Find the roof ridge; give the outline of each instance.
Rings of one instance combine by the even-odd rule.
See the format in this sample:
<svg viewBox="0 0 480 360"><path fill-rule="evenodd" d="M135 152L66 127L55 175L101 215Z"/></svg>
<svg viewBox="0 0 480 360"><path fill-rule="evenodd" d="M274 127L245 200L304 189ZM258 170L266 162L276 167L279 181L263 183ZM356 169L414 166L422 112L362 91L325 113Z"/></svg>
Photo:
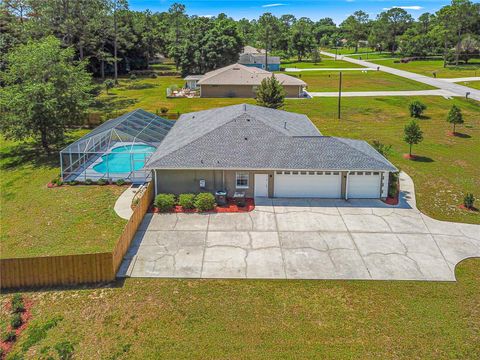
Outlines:
<svg viewBox="0 0 480 360"><path fill-rule="evenodd" d="M235 121L242 116L248 113L247 112L246 110L241 110L240 114L232 118L228 121L224 123L219 126L213 128L209 131L196 138L192 141L186 143L182 146L178 148L173 149L173 150L168 152L162 153L162 156L152 161L154 162L163 159L165 156L173 154L198 141L202 139L209 134ZM269 125L267 125L264 121L258 120L260 121L274 131L280 134L285 135L284 133L273 127ZM233 106L244 105L242 104L234 104L236 105L231 105ZM147 163L146 166L147 167L151 164ZM252 117L256 119L253 115Z"/></svg>

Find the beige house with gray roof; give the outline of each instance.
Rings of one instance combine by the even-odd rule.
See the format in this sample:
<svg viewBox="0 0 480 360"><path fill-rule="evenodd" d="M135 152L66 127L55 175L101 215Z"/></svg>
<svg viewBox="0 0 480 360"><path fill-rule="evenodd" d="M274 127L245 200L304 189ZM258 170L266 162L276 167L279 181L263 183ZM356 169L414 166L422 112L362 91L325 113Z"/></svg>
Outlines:
<svg viewBox="0 0 480 360"><path fill-rule="evenodd" d="M253 67L249 67L239 64L234 64L209 72L204 75L196 82L196 86L200 87L200 97L213 98L225 98L229 97L246 98L252 98L256 96L257 89L260 85L263 79L270 77L274 74L268 71ZM295 77L276 73L274 75L283 86L286 92L286 97L295 98L303 97L305 88L307 84L303 81Z"/></svg>

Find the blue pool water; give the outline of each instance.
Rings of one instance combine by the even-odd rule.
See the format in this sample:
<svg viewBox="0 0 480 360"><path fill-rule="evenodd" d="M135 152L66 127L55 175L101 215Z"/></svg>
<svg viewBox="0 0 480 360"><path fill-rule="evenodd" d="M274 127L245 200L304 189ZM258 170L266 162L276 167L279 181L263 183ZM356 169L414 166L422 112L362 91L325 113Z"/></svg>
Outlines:
<svg viewBox="0 0 480 360"><path fill-rule="evenodd" d="M148 158L150 154L154 152L156 148L149 145L124 145L112 149L110 153L102 156L101 158L101 162L93 166L94 170L102 174L107 173L107 165L108 167L108 173L114 174L117 173L128 173L134 170L138 170L142 169L145 163L145 158ZM133 156L133 161L131 161L131 156Z"/></svg>

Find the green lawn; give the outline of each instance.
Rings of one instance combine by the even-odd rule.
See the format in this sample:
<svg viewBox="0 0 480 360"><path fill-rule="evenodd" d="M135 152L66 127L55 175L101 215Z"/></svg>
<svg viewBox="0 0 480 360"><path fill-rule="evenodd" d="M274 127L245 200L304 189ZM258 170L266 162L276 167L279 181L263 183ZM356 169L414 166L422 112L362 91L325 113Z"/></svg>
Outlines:
<svg viewBox="0 0 480 360"><path fill-rule="evenodd" d="M34 292L25 293L34 300L33 318L27 329L21 336L12 354L23 354L27 358L47 358L44 354L52 354L54 345L67 341L74 345L74 358L81 359L289 359L297 358L324 359L479 359L480 353L480 259L471 259L463 262L456 270L458 283L400 281L386 282L382 281L202 280L131 279L104 287ZM47 323L53 320L55 325L48 329ZM2 305L3 317L8 317Z"/></svg>
<svg viewBox="0 0 480 360"><path fill-rule="evenodd" d="M118 196L124 191L126 187L108 186L79 186L48 189L46 184L60 173L58 152L49 157L36 155L42 151L29 144L16 143L0 139L0 178L1 200L0 222L1 226L0 237L1 250L0 254L1 258L53 255L111 251L126 222L115 214L113 206Z"/></svg>
<svg viewBox="0 0 480 360"><path fill-rule="evenodd" d="M472 88L480 90L480 81L469 81L467 82L458 82L457 84L466 86ZM479 72L480 74L480 71Z"/></svg>
<svg viewBox="0 0 480 360"><path fill-rule="evenodd" d="M342 87L343 91L365 91L386 90L390 91L399 90L424 90L435 89L434 87L408 79L403 78L398 76L382 72L374 71L368 71L364 72L358 71L344 71L342 74ZM284 73L292 76L299 77L308 84L308 91L321 92L334 91L338 91L339 83L339 72L321 71L307 71L299 73L299 72Z"/></svg>
<svg viewBox="0 0 480 360"><path fill-rule="evenodd" d="M322 61L317 63L316 64L312 62L307 60L300 62L296 60L284 61L281 62L281 68L299 68L301 69L306 68L317 68L321 69L322 68L328 69L329 68L360 68L361 66L345 61L340 60L336 60L332 58L321 55Z"/></svg>
<svg viewBox="0 0 480 360"><path fill-rule="evenodd" d="M480 76L480 59L473 59L466 65L460 64L459 66L449 65L445 68L443 66L443 60L422 60L412 61L408 63L394 63L399 60L391 59L387 60L377 60L371 61L374 63L416 73L432 77L435 71L438 78L454 78L467 77Z"/></svg>

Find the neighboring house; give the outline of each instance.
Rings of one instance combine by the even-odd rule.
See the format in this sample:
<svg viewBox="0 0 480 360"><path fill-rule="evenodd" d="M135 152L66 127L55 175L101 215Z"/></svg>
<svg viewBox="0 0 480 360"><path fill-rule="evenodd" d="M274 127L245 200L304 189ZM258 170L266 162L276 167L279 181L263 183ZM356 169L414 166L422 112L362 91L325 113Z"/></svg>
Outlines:
<svg viewBox="0 0 480 360"><path fill-rule="evenodd" d="M233 64L207 73L196 83L200 88L200 97L213 98L239 97L246 98L251 98L256 97L257 89L263 79L273 76L271 72L253 67L249 67L239 64ZM304 89L307 84L303 81L295 77L283 74L275 74L276 79L283 85L286 93L286 97L296 98L304 96Z"/></svg>
<svg viewBox="0 0 480 360"><path fill-rule="evenodd" d="M180 117L146 164L146 168L153 171L156 193L197 193L203 191L213 192L225 189L230 197L237 191L245 192L247 197L301 197L324 198L387 198L389 173L398 171L390 162L364 141L322 135L307 116L253 105L240 104L185 114Z"/></svg>
<svg viewBox="0 0 480 360"><path fill-rule="evenodd" d="M266 60L265 50L261 49L256 49L250 46L245 46L242 53L239 56L238 63L246 66L259 68L271 71L280 71L280 57L276 56L267 56ZM267 66L265 65L267 59Z"/></svg>

